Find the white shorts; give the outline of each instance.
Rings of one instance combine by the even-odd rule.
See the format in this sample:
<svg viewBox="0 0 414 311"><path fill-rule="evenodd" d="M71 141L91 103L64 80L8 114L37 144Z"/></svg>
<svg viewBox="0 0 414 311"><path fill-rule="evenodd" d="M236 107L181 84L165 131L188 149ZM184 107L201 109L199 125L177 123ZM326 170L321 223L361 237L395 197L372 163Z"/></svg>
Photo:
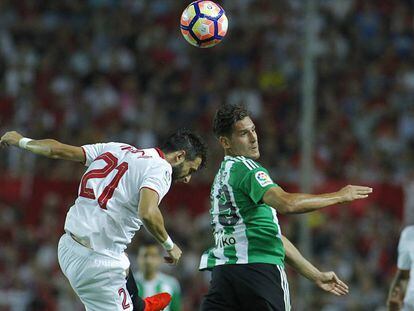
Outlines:
<svg viewBox="0 0 414 311"><path fill-rule="evenodd" d="M60 239L58 246L58 258L61 269L69 281L72 287L88 311L132 311L133 307L131 299L126 287L126 271L129 267L129 261L125 255L117 259L106 256L95 252L81 245L72 239L69 234L64 234Z"/></svg>

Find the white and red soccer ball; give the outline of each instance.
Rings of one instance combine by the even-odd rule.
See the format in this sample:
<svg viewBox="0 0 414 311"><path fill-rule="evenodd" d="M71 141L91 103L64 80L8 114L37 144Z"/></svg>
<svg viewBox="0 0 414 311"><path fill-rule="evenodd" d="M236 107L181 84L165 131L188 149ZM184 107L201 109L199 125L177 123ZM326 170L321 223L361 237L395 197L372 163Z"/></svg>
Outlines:
<svg viewBox="0 0 414 311"><path fill-rule="evenodd" d="M212 1L201 0L197 0L188 5L186 9L183 12L181 17L180 26L181 32L185 39L191 44L198 47L205 48L211 47L217 45L223 39L227 32L228 26L228 20L222 7Z"/></svg>

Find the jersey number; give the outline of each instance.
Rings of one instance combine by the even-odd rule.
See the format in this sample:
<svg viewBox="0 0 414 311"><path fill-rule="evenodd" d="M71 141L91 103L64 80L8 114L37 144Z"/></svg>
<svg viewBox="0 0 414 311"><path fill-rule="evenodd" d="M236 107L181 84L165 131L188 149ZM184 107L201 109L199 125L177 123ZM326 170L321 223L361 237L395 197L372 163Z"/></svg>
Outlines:
<svg viewBox="0 0 414 311"><path fill-rule="evenodd" d="M104 189L101 195L99 196L98 201L99 206L103 209L106 209L107 202L112 197L115 190L120 180L125 173L128 169L128 163L123 162L118 166L118 159L111 153L107 152L99 156L96 160L102 160L106 162L106 164L103 168L91 170L84 175L81 181L80 192L79 196L91 199L96 199L95 194L92 188L87 188L87 183L89 179L98 178L105 178L115 169L118 171L114 177L108 185Z"/></svg>
<svg viewBox="0 0 414 311"><path fill-rule="evenodd" d="M231 199L229 191L226 185L223 185L221 189L220 188L216 198L219 200L218 206L219 208L219 221L221 225L226 226L232 226L236 224L239 220L240 217L236 214L236 209L231 202Z"/></svg>
<svg viewBox="0 0 414 311"><path fill-rule="evenodd" d="M119 296L123 295L123 297L122 306L124 310L128 309L130 306L129 302L128 304L127 301L127 295L124 289L125 288L120 288L118 292Z"/></svg>

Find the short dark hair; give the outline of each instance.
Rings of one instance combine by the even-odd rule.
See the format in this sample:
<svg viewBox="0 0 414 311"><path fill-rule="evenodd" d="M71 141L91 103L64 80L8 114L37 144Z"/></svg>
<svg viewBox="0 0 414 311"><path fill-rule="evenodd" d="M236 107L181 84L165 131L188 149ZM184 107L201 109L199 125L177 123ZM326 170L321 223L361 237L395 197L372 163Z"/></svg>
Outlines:
<svg viewBox="0 0 414 311"><path fill-rule="evenodd" d="M245 106L242 105L224 104L217 110L213 122L213 132L218 139L221 136L230 136L232 132L234 124L239 121L245 118L250 116L250 113Z"/></svg>
<svg viewBox="0 0 414 311"><path fill-rule="evenodd" d="M202 138L198 135L186 129L180 129L173 134L169 136L161 147L161 150L165 153L176 152L174 151L185 150L186 152L186 160L194 161L199 156L202 161L200 168L205 167L207 159L207 148L205 143Z"/></svg>

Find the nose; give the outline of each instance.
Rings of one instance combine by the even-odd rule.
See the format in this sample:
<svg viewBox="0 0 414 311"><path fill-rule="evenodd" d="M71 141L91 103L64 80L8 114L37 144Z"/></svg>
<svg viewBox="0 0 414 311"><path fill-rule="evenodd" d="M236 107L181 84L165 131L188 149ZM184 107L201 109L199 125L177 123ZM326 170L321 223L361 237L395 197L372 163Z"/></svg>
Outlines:
<svg viewBox="0 0 414 311"><path fill-rule="evenodd" d="M189 183L191 179L191 175L189 175L185 177L184 176L183 181L185 183Z"/></svg>
<svg viewBox="0 0 414 311"><path fill-rule="evenodd" d="M256 132L250 132L250 141L252 142L256 142L257 138L256 134L254 133Z"/></svg>

